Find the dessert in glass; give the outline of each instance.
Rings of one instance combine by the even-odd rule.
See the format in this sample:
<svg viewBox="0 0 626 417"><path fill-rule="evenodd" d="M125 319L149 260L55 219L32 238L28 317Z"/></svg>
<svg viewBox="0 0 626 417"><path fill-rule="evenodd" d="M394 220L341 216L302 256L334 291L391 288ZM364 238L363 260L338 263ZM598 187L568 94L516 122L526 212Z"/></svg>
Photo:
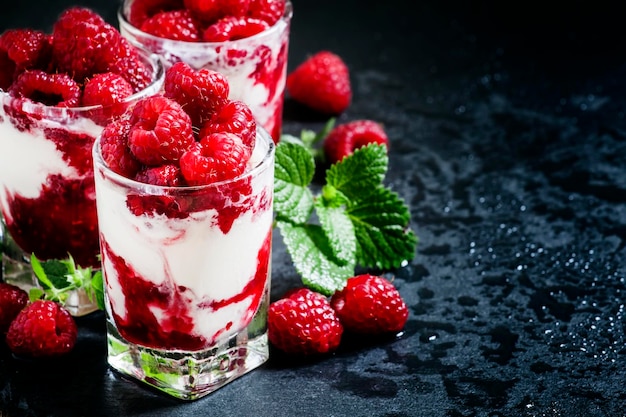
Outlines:
<svg viewBox="0 0 626 417"><path fill-rule="evenodd" d="M11 29L0 35L0 206L2 213L2 279L26 289L39 285L29 264L31 254L42 260L73 258L79 267L100 267L99 246L91 149L96 138L108 121L120 115L136 100L160 91L164 77L164 69L159 56L133 46L92 10L77 7L65 10L56 21L51 34L31 29ZM65 306L73 315L82 315L98 309L95 300L79 289L66 302Z"/></svg>
<svg viewBox="0 0 626 417"><path fill-rule="evenodd" d="M93 154L107 321L108 361L112 368L177 398L192 400L202 397L263 364L269 358L266 318L269 303L271 247L273 217L274 141L262 127L258 127L245 103L227 100L228 86L221 75L204 69L197 72L179 62L167 70L163 94L140 100L128 115L109 124L94 145Z"/></svg>
<svg viewBox="0 0 626 417"><path fill-rule="evenodd" d="M120 32L134 43L162 56L167 66L182 60L195 69L205 68L220 72L226 76L230 85L230 99L242 101L250 107L257 120L272 136L275 142L279 140L282 124L282 115L287 66L289 32L293 6L289 0L235 0L227 2L196 0L125 0L118 14Z"/></svg>

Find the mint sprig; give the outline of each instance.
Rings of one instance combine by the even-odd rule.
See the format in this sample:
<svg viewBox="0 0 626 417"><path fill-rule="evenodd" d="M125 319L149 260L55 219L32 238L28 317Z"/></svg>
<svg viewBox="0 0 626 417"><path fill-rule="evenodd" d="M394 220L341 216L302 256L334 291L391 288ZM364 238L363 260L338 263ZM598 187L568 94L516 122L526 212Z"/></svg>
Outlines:
<svg viewBox="0 0 626 417"><path fill-rule="evenodd" d="M284 142L281 138L276 150L276 165L274 210L276 214L276 223L288 251L304 285L328 296L344 286L347 279L354 275L357 267L389 270L402 266L414 256L418 238L409 226L410 218L409 209L401 198L383 183L388 167L387 149L382 145L372 144L362 147L341 161L330 166L325 173L325 184L316 188L312 182L315 172L315 156L310 143L290 139Z"/></svg>
<svg viewBox="0 0 626 417"><path fill-rule="evenodd" d="M97 303L99 309L104 309L104 296L103 279L101 271L93 271L92 268L81 268L76 265L74 259L70 256L66 259L59 260L55 259L45 261L41 261L33 254L31 257L31 266L41 286L32 288L29 293L30 300L44 299L58 302L64 306L72 292L80 289L84 290L89 300Z"/></svg>

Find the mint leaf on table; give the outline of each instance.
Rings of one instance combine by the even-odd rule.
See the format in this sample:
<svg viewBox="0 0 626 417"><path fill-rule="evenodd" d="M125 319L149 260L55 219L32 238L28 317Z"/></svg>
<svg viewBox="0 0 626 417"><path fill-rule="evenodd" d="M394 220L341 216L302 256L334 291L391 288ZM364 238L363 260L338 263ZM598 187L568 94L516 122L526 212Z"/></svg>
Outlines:
<svg viewBox="0 0 626 417"><path fill-rule="evenodd" d="M45 261L41 261L33 254L31 257L31 266L41 286L32 288L29 293L30 300L42 299L40 298L58 302L64 306L72 291L83 289L90 300L97 302L98 308L104 309L104 294L102 274L100 271L93 271L92 268L81 268L76 265L73 258L70 256L66 259L59 260L55 259Z"/></svg>
<svg viewBox="0 0 626 417"><path fill-rule="evenodd" d="M409 226L410 220L409 209L400 197L383 183L388 167L387 151L385 145L371 144L360 148L339 162L329 167L326 172L326 182L317 194L313 192L311 185L315 172L315 159L309 145L303 140L288 140L283 142L281 138L276 150L275 209L278 228L296 269L301 276L304 285L323 294L330 295L345 285L346 280L355 274L356 267L387 269L398 268L414 257L418 238ZM309 134L304 132L302 136L306 139Z"/></svg>
<svg viewBox="0 0 626 417"><path fill-rule="evenodd" d="M283 134L281 137L281 143L294 143L303 147L310 152L314 159L323 162L325 158L324 151L318 147L315 146L323 141L323 140L334 127L336 119L331 117L319 132L307 129L302 130L299 137L287 134Z"/></svg>

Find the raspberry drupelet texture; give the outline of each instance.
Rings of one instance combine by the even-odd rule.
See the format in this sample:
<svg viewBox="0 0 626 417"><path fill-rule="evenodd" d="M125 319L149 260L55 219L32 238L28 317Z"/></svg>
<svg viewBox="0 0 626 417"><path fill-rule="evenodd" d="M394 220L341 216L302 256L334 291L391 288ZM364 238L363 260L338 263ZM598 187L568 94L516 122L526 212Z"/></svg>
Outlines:
<svg viewBox="0 0 626 417"><path fill-rule="evenodd" d="M226 103L220 110L215 112L202 127L199 133L199 137L202 138L214 133L225 132L230 132L239 136L242 140L243 144L251 150L254 146L256 135L256 121L249 107L241 101L234 100Z"/></svg>
<svg viewBox="0 0 626 417"><path fill-rule="evenodd" d="M11 323L22 309L27 305L29 298L27 293L17 286L5 283L0 283L0 334L4 334L8 329Z"/></svg>
<svg viewBox="0 0 626 417"><path fill-rule="evenodd" d="M330 163L334 163L353 153L357 149L371 143L375 143L389 147L389 140L386 133L381 125L377 122L370 120L364 119L362 120L357 120L336 126L327 136L324 140L323 147L327 159Z"/></svg>
<svg viewBox="0 0 626 417"><path fill-rule="evenodd" d="M140 29L145 32L158 37L188 42L197 42L200 38L200 31L198 22L194 18L189 10L173 10L160 12L151 17L147 18L142 24Z"/></svg>
<svg viewBox="0 0 626 417"><path fill-rule="evenodd" d="M100 142L101 152L104 162L116 173L129 178L134 178L141 166L140 162L137 160L128 147L127 140L131 126L129 114L112 121L106 125L102 132Z"/></svg>
<svg viewBox="0 0 626 417"><path fill-rule="evenodd" d="M294 100L320 113L332 115L337 115L343 112L350 104L352 97L352 93L348 67L339 56L329 51L321 51L308 58L289 74L286 81L287 91Z"/></svg>
<svg viewBox="0 0 626 417"><path fill-rule="evenodd" d="M52 74L47 73L41 70L32 70L21 73L9 89L10 93L17 97L24 97L44 104L49 106L66 107L75 107L79 105L81 100L81 91L76 81L67 75L62 73Z"/></svg>
<svg viewBox="0 0 626 417"><path fill-rule="evenodd" d="M60 356L72 350L76 342L78 330L74 320L70 313L58 304L51 301L38 300L31 303L21 310L10 326L6 336L6 341L9 348L16 355L35 358Z"/></svg>
<svg viewBox="0 0 626 417"><path fill-rule="evenodd" d="M329 353L337 349L340 344L343 328L328 300L323 295L304 288L292 292L285 297L271 304L268 313L268 336L271 343L279 349L287 353L293 354L312 355Z"/></svg>
<svg viewBox="0 0 626 417"><path fill-rule="evenodd" d="M38 69L45 70L49 64L52 53L51 36L40 31L29 29L10 29L0 35L0 89L7 90L10 85L18 74L29 69Z"/></svg>
<svg viewBox="0 0 626 417"><path fill-rule="evenodd" d="M401 296L392 283L382 277L367 274L363 274L348 279L345 287L333 295L330 302L346 331L371 335L397 332L401 331L408 318L408 309Z"/></svg>
<svg viewBox="0 0 626 417"><path fill-rule="evenodd" d="M286 2L285 0L251 0L248 10L248 16L264 20L269 26L273 26L282 16L285 12Z"/></svg>
<svg viewBox="0 0 626 417"><path fill-rule="evenodd" d="M244 16L240 17L231 16L227 16L214 23L205 29L202 34L202 39L207 42L217 42L232 41L249 37L267 30L269 26L264 20L257 18Z"/></svg>

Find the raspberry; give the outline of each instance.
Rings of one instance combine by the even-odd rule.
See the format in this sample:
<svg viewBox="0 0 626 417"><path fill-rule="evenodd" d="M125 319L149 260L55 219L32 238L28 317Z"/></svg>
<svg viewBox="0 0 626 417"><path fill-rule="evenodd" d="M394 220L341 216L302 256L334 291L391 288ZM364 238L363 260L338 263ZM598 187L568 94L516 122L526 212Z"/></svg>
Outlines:
<svg viewBox="0 0 626 417"><path fill-rule="evenodd" d="M29 300L28 293L17 286L5 283L0 283L0 333L4 334L8 329L11 323L22 309L25 307Z"/></svg>
<svg viewBox="0 0 626 417"><path fill-rule="evenodd" d="M190 116L193 126L199 127L217 110L222 107L227 100L229 92L229 86L228 81L225 76L217 72L204 68L197 70L192 69L189 65L183 62L178 62L173 65L167 70L164 82L164 95L174 100L180 104Z"/></svg>
<svg viewBox="0 0 626 417"><path fill-rule="evenodd" d="M36 30L28 29L12 29L4 32L0 37L0 64L0 88L7 89L15 77L25 70L30 69L45 69L50 60L52 48L50 35L44 33Z"/></svg>
<svg viewBox="0 0 626 417"><path fill-rule="evenodd" d="M248 10L250 0L184 0L185 7L197 18L203 21L212 23L225 16L244 16Z"/></svg>
<svg viewBox="0 0 626 417"><path fill-rule="evenodd" d="M112 61L108 67L108 71L121 75L130 83L135 93L147 87L152 81L153 76L151 67L145 62L141 58L136 49L131 46L125 38L120 39L120 55Z"/></svg>
<svg viewBox="0 0 626 417"><path fill-rule="evenodd" d="M134 0L130 5L127 15L128 21L135 27L140 28L143 22L147 19L161 12L182 9L184 5L182 0Z"/></svg>
<svg viewBox="0 0 626 417"><path fill-rule="evenodd" d="M330 302L345 329L350 332L375 335L386 333L399 332L404 326L408 318L408 309L397 289L387 280L381 277L365 274L349 278L345 287L333 295Z"/></svg>
<svg viewBox="0 0 626 417"><path fill-rule="evenodd" d="M29 357L49 357L62 355L73 349L77 336L77 327L72 316L62 307L51 301L38 300L25 307L17 316L10 326L6 338L7 345L14 354Z"/></svg>
<svg viewBox="0 0 626 417"><path fill-rule="evenodd" d="M189 185L203 185L235 178L244 172L251 153L249 149L243 145L240 137L231 133L221 132L206 136L199 142L194 144L180 159L180 166L183 176Z"/></svg>
<svg viewBox="0 0 626 417"><path fill-rule="evenodd" d="M389 140L383 128L379 123L369 120L356 120L335 127L327 136L324 140L324 151L330 163L334 163L353 153L356 149L371 143L377 143L383 145L389 146Z"/></svg>
<svg viewBox="0 0 626 417"><path fill-rule="evenodd" d="M58 68L61 72L66 72L76 80L80 82L86 77L96 73L108 71L110 64L116 60L119 52L121 35L115 28L104 21L102 17L89 9L80 7L72 7L64 11L58 18L53 27L52 38L52 54Z"/></svg>
<svg viewBox="0 0 626 417"><path fill-rule="evenodd" d="M202 35L203 41L210 42L218 42L231 41L249 37L262 32L270 27L264 20L251 17L243 17L227 16L214 23L205 29Z"/></svg>
<svg viewBox="0 0 626 417"><path fill-rule="evenodd" d="M122 102L125 98L133 94L133 87L125 78L120 75L109 72L96 74L85 82L83 93L83 106L90 106L97 105L110 106Z"/></svg>
<svg viewBox="0 0 626 417"><path fill-rule="evenodd" d="M287 353L308 355L329 353L333 351L339 346L343 331L343 327L329 303L325 297L308 289L303 288L293 292L284 298L271 304L268 313L268 336L271 343L279 349Z"/></svg>
<svg viewBox="0 0 626 417"><path fill-rule="evenodd" d="M178 186L183 185L182 175L179 166L172 164L166 164L156 167L149 167L137 173L135 180L149 184L163 186Z"/></svg>
<svg viewBox="0 0 626 417"><path fill-rule="evenodd" d="M139 170L141 165L134 156L127 145L127 141L131 127L130 118L125 116L110 122L105 126L101 134L100 142L101 154L106 165L115 172L121 175L129 178L133 178Z"/></svg>
<svg viewBox="0 0 626 417"><path fill-rule="evenodd" d="M320 113L337 115L343 112L350 104L352 95L348 68L340 57L328 51L321 51L307 59L301 64L287 77L286 86L291 97L296 101Z"/></svg>
<svg viewBox="0 0 626 417"><path fill-rule="evenodd" d="M140 28L143 31L155 36L173 40L192 42L197 42L200 37L200 31L198 25L188 10L175 10L171 11L166 11L158 13L144 21Z"/></svg>
<svg viewBox="0 0 626 417"><path fill-rule="evenodd" d="M234 133L240 137L244 145L250 149L254 148L256 137L256 121L251 111L247 105L240 101L230 101L213 115L209 121L205 123L199 133L200 139L213 133L224 132Z"/></svg>
<svg viewBox="0 0 626 417"><path fill-rule="evenodd" d="M76 82L66 74L59 73L55 74L49 74L41 70L24 71L16 80L8 91L16 97L24 97L36 102L42 103L47 106L70 107L77 107L80 103L81 93L80 88Z"/></svg>
<svg viewBox="0 0 626 417"><path fill-rule="evenodd" d="M269 26L273 26L283 15L285 11L286 1L284 0L251 0L249 5L248 16L261 19L267 22Z"/></svg>
<svg viewBox="0 0 626 417"><path fill-rule="evenodd" d="M131 116L131 127L128 140L129 147L134 156L142 163L149 166L157 166L165 163L177 161L190 145L195 142L190 118L180 105L175 101L162 96L151 96L136 103Z"/></svg>

